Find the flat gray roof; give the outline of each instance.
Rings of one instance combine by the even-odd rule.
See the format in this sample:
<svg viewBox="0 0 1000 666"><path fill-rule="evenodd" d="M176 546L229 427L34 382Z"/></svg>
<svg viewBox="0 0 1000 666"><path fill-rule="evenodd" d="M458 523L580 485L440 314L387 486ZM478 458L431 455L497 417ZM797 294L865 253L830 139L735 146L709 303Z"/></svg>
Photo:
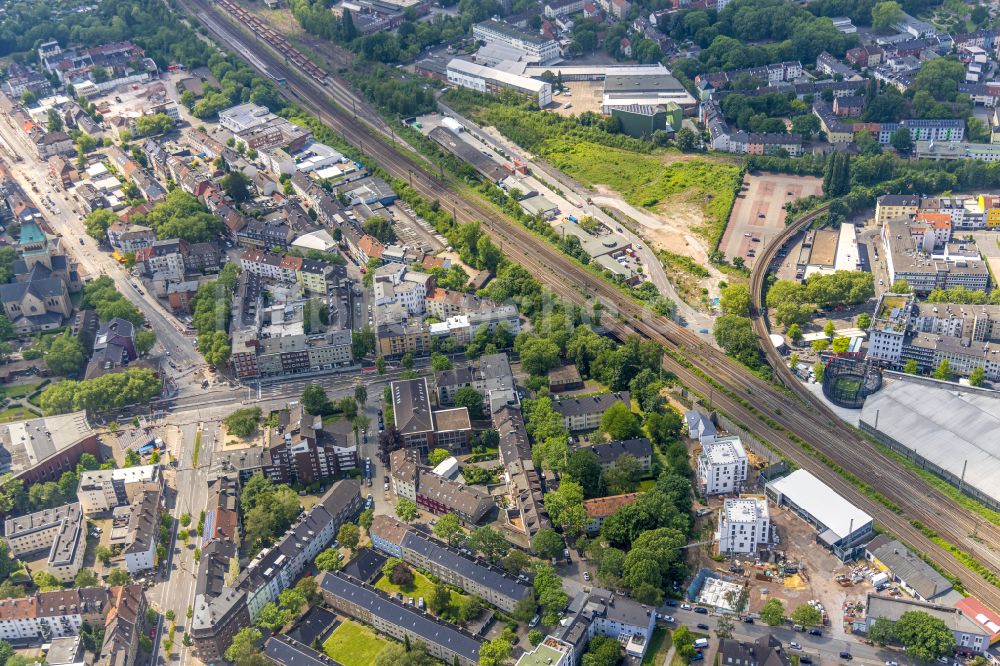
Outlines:
<svg viewBox="0 0 1000 666"><path fill-rule="evenodd" d="M1000 399L988 394L962 390L956 387L935 387L904 381L894 381L885 385L882 390L868 397L861 411L860 422L873 430L877 419L877 430L957 479L965 472L964 481L984 495L1000 503L1000 488L997 484L1000 473Z"/></svg>

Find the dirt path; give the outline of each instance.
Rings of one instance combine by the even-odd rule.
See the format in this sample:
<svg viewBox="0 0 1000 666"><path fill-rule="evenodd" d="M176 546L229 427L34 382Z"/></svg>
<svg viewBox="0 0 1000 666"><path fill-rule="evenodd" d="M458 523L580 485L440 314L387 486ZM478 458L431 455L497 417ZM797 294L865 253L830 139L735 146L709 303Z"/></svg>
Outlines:
<svg viewBox="0 0 1000 666"><path fill-rule="evenodd" d="M604 186L595 187L600 193L592 198L595 204L612 208L637 221L643 228L643 236L656 248L692 258L709 272L709 277L700 280L701 286L709 290L710 297L718 296L718 282L727 278L709 261L706 241L690 230L702 223L702 213L690 205L676 204L671 206L671 213L669 217L651 214L628 203L618 195Z"/></svg>

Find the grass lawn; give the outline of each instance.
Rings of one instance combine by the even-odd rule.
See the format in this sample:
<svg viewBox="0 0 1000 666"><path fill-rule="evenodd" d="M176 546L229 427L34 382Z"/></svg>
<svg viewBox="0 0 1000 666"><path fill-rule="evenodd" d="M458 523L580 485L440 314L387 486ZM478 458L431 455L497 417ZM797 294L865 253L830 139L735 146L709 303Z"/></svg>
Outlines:
<svg viewBox="0 0 1000 666"><path fill-rule="evenodd" d="M543 152L551 164L589 186L605 185L619 193L628 203L641 208L653 208L669 203L684 203L697 206L704 214L704 224L692 230L702 235L713 243L717 242L724 230L739 181L740 167L734 163L705 157L678 160L676 151L662 151L646 154L585 142L550 139L545 142Z"/></svg>
<svg viewBox="0 0 1000 666"><path fill-rule="evenodd" d="M660 626L656 626L652 635L645 655L642 661L642 666L658 666L662 665L672 644L671 639L671 633L667 628Z"/></svg>
<svg viewBox="0 0 1000 666"><path fill-rule="evenodd" d="M39 381L26 383L0 388L0 397L9 398L19 398L27 396L39 387L43 383L40 379Z"/></svg>
<svg viewBox="0 0 1000 666"><path fill-rule="evenodd" d="M323 644L323 650L330 657L345 666L372 666L377 656L390 642L375 635L372 630L349 620L345 620L340 624Z"/></svg>
<svg viewBox="0 0 1000 666"><path fill-rule="evenodd" d="M384 576L376 583L375 587L386 592L391 595L402 593L404 597L413 597L415 605L418 598L423 597L426 605L433 592L434 584L431 580L421 573L417 571L413 571L414 575L414 583L408 588L403 588L392 583L388 578ZM460 602L466 596L451 590L451 605L454 606Z"/></svg>
<svg viewBox="0 0 1000 666"><path fill-rule="evenodd" d="M0 423L7 423L29 419L36 418L41 414L23 407L17 407L0 411Z"/></svg>
<svg viewBox="0 0 1000 666"><path fill-rule="evenodd" d="M640 482L637 491L644 492L652 490L656 485L656 479L645 479Z"/></svg>

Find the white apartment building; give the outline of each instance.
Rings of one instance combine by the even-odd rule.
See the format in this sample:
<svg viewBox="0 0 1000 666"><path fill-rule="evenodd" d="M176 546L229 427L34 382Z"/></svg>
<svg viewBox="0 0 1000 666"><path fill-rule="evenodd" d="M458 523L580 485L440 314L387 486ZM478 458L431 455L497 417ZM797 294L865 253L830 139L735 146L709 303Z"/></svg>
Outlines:
<svg viewBox="0 0 1000 666"><path fill-rule="evenodd" d="M153 568L156 563L156 550L159 534L161 501L161 492L157 489L144 492L136 503L115 512L116 521L127 517L123 554L127 569L130 574L134 575ZM115 526L111 535L114 537Z"/></svg>
<svg viewBox="0 0 1000 666"><path fill-rule="evenodd" d="M422 314L425 310L425 305L428 289L428 284L431 279L430 274L409 271L404 264L392 262L376 269L373 285L376 306L382 306L396 303L406 308L408 314Z"/></svg>
<svg viewBox="0 0 1000 666"><path fill-rule="evenodd" d="M78 635L82 625L87 622L92 626L104 626L104 619L108 609L108 592L106 588L95 587L89 588L42 592L23 597L0 600L0 640L45 640Z"/></svg>
<svg viewBox="0 0 1000 666"><path fill-rule="evenodd" d="M727 498L719 514L718 530L716 536L719 546L719 552L723 554L755 554L761 545L769 544L770 527L769 512L766 497L741 497L739 498Z"/></svg>
<svg viewBox="0 0 1000 666"><path fill-rule="evenodd" d="M742 489L747 479L748 467L748 459L740 438L736 436L717 436L714 440L703 444L701 453L698 459L698 474L702 493L707 495L737 493Z"/></svg>
<svg viewBox="0 0 1000 666"><path fill-rule="evenodd" d="M132 495L144 484L159 484L159 465L146 465L121 469L84 471L81 475L78 490L78 498L84 514L89 515L109 511L119 506L127 504L133 499Z"/></svg>
<svg viewBox="0 0 1000 666"><path fill-rule="evenodd" d="M64 522L82 522L82 514L79 503L73 503L5 520L4 534L11 556L16 558L50 549L61 527Z"/></svg>

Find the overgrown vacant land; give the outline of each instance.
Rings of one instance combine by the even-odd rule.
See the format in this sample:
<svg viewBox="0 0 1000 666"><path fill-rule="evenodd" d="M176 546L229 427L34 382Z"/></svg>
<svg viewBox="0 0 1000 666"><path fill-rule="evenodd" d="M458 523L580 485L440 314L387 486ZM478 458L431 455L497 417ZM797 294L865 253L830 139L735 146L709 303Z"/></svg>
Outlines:
<svg viewBox="0 0 1000 666"><path fill-rule="evenodd" d="M701 212L703 220L690 230L700 235L714 248L723 232L741 175L740 167L730 162L708 157L693 157L671 150L660 150L647 154L638 154L632 151L563 139L551 139L546 142L543 153L549 162L586 185L597 188L603 185L619 194L631 205L648 209L666 219L681 209L693 207Z"/></svg>
<svg viewBox="0 0 1000 666"><path fill-rule="evenodd" d="M603 119L595 114L584 114L580 117L568 118L461 91L450 91L447 96L448 105L484 126L492 126L520 146L542 158L583 184L605 194L617 194L627 203L656 217L667 230L679 234L694 233L705 243L701 252L684 252L676 247L660 247L700 259L715 249L722 234L741 178L741 163L733 158L685 154L673 149L657 148L653 143L605 131ZM650 239L656 244L658 234L654 232Z"/></svg>

